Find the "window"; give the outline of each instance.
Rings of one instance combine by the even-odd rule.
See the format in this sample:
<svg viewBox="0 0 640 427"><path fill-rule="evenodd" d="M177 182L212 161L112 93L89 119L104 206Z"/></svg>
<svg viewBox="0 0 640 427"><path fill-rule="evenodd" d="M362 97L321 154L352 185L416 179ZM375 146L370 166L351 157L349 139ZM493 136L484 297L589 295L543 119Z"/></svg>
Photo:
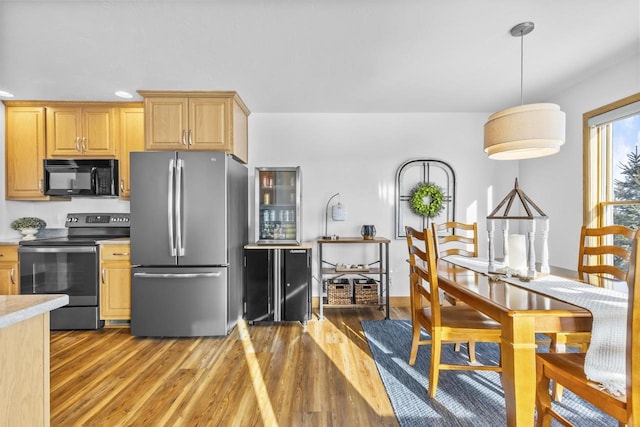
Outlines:
<svg viewBox="0 0 640 427"><path fill-rule="evenodd" d="M636 229L640 228L640 93L584 114L583 118L584 128L584 224L591 227L600 227L613 224L620 224ZM614 242L619 245L627 246L629 242ZM615 260L615 265L622 265L622 260Z"/></svg>

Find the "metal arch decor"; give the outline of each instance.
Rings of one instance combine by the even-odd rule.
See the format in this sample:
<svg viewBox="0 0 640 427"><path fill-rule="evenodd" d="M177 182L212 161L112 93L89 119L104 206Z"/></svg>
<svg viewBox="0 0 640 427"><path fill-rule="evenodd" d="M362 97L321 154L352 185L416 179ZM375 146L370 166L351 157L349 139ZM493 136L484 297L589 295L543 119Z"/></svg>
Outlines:
<svg viewBox="0 0 640 427"><path fill-rule="evenodd" d="M416 228L424 228L429 227L431 222L438 218L438 222L455 221L455 201L456 181L454 169L447 163L436 159L420 158L406 161L399 166L396 172L395 187L395 239L406 238L405 225L410 225ZM414 190L422 185L432 185L438 187L443 196L441 208L432 216L415 213L411 206L411 202L414 195ZM413 182L407 182L410 178ZM418 181L414 178L419 176ZM407 177L413 174L411 178Z"/></svg>

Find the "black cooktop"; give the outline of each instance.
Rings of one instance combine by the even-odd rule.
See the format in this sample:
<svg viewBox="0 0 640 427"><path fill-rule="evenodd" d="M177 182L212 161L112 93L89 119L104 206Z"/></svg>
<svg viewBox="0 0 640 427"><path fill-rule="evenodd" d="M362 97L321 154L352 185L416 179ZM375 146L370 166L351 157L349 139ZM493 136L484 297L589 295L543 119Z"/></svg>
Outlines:
<svg viewBox="0 0 640 427"><path fill-rule="evenodd" d="M75 213L73 214L68 214L65 222L65 226L68 231L66 236L42 238L37 238L34 240L21 240L19 245L26 246L81 246L96 245L96 242L107 239L122 238L130 237L130 218L128 213L83 213L81 214Z"/></svg>

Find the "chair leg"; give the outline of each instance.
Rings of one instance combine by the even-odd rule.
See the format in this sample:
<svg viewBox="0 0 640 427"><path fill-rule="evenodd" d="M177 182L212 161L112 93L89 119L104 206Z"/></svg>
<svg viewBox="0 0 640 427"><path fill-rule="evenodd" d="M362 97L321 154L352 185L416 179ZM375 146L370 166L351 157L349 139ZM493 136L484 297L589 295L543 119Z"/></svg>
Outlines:
<svg viewBox="0 0 640 427"><path fill-rule="evenodd" d="M454 350L455 352L459 352L461 349L461 344L460 342L456 342L454 345Z"/></svg>
<svg viewBox="0 0 640 427"><path fill-rule="evenodd" d="M430 398L434 398L436 394L439 377L440 364L441 354L441 348L442 344L440 334L432 330L431 351L430 372L429 376L428 395Z"/></svg>
<svg viewBox="0 0 640 427"><path fill-rule="evenodd" d="M420 338L421 328L418 324L414 322L413 325L413 332L412 343L409 362L409 366L414 366L416 360L419 343Z"/></svg>
<svg viewBox="0 0 640 427"><path fill-rule="evenodd" d="M477 364L477 362L475 352L475 341L469 341L468 344L468 352L470 363L473 365Z"/></svg>
<svg viewBox="0 0 640 427"><path fill-rule="evenodd" d="M556 353L562 353L566 352L566 336L558 335L552 339L549 345L549 352ZM552 399L558 402L562 402L563 392L563 385L558 384L554 381L552 388Z"/></svg>
<svg viewBox="0 0 640 427"><path fill-rule="evenodd" d="M551 407L551 399L549 393L549 388L550 380L544 373L543 363L538 360L536 364L536 396L535 401L537 416L536 427L550 427L552 418L548 411Z"/></svg>

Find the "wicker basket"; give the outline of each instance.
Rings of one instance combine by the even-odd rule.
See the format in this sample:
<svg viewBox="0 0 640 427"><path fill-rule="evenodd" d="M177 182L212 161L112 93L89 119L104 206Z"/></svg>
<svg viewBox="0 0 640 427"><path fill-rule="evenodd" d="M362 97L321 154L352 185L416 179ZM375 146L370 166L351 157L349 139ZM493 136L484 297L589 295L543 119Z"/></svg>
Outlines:
<svg viewBox="0 0 640 427"><path fill-rule="evenodd" d="M368 279L353 279L354 286L355 304L376 304L379 302L378 297L378 284L372 279Z"/></svg>
<svg viewBox="0 0 640 427"><path fill-rule="evenodd" d="M348 279L329 279L327 285L327 304L343 305L352 303L351 292L351 287Z"/></svg>

